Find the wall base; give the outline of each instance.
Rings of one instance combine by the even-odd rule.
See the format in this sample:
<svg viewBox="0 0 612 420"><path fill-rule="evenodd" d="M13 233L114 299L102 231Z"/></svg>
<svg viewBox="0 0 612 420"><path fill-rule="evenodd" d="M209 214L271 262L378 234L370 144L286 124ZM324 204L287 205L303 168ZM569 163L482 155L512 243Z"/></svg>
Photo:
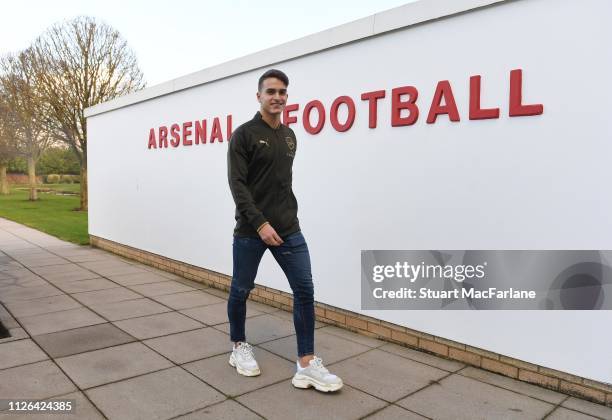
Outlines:
<svg viewBox="0 0 612 420"><path fill-rule="evenodd" d="M446 339L321 303L315 301L315 313L318 321L337 326L357 333L391 342L453 360L556 391L612 407L612 385L596 381L526 362L482 349ZM91 235L89 236L91 245L139 262L228 292L232 280L229 276ZM292 310L293 299L291 294L264 286L257 285L250 294L250 299L288 311Z"/></svg>

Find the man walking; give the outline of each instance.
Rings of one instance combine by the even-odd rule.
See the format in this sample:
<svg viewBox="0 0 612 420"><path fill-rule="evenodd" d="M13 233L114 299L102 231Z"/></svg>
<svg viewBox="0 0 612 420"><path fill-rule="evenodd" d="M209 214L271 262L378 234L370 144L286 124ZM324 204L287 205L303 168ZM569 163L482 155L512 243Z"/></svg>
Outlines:
<svg viewBox="0 0 612 420"><path fill-rule="evenodd" d="M289 81L287 76L279 70L268 70L259 78L257 97L261 107L254 118L237 128L231 138L228 150L228 175L230 188L236 205L236 224L233 243L233 274L228 304L228 316L230 324L230 337L233 347L229 362L241 375L254 376L261 374L252 349L245 339L246 301L252 289L260 261L265 251L269 249L287 277L293 293L293 319L296 333L298 358L292 384L299 388L314 387L318 390L326 392L339 390L343 386L342 379L328 372L319 357L314 356L314 293L308 247L301 232L297 216L297 201L292 190L292 166L297 147L294 131L281 123L281 115L286 104Z"/></svg>

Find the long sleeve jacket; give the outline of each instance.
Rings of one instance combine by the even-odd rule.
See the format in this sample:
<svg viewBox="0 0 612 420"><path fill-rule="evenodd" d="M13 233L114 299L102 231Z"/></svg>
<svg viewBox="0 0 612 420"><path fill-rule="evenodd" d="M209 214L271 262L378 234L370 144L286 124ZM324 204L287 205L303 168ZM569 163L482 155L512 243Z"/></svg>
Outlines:
<svg viewBox="0 0 612 420"><path fill-rule="evenodd" d="M276 129L269 126L258 111L253 119L239 126L233 134L228 147L228 176L229 184L236 207L235 213L236 225L234 231L234 236L258 236L257 229L268 221L282 238L300 230L297 214L298 205L292 190L292 166L297 147L296 137L292 129L282 124Z"/></svg>

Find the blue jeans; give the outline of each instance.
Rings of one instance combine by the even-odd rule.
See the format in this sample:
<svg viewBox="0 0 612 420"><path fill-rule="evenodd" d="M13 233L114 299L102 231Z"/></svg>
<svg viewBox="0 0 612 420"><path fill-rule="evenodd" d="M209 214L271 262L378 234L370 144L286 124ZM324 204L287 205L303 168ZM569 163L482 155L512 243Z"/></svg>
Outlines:
<svg viewBox="0 0 612 420"><path fill-rule="evenodd" d="M227 308L230 325L230 335L231 341L236 342L246 341L245 334L246 302L250 292L254 287L254 283L261 257L268 248L284 272L288 280L293 293L293 318L297 339L298 357L314 354L314 293L309 252L306 241L300 231L282 238L285 242L279 246L269 246L258 237L234 237L233 246L233 275Z"/></svg>

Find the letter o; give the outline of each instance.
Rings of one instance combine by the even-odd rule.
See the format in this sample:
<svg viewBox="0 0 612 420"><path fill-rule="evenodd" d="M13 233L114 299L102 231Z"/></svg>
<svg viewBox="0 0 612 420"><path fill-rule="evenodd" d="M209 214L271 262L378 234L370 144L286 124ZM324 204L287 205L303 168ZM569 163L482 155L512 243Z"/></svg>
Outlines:
<svg viewBox="0 0 612 420"><path fill-rule="evenodd" d="M336 98L332 104L330 111L330 121L334 129L339 132L344 132L351 128L355 119L355 105L353 100L348 96L341 96ZM346 104L348 111L348 116L346 121L344 124L340 124L338 120L338 110L341 104Z"/></svg>
<svg viewBox="0 0 612 420"><path fill-rule="evenodd" d="M325 110L323 104L318 100L314 100L307 103L304 109L303 114L303 124L304 128L307 132L311 134L315 134L319 133L322 129L324 125L325 121ZM316 108L318 112L318 123L313 127L310 122L310 113L313 108Z"/></svg>

